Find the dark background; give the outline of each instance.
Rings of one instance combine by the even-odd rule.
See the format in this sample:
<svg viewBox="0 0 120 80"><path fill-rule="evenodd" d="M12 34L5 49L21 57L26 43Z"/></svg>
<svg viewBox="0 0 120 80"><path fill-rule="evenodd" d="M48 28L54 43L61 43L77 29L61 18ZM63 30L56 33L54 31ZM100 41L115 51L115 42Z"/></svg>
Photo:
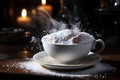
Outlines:
<svg viewBox="0 0 120 80"><path fill-rule="evenodd" d="M14 25L16 21L15 20L17 16L20 16L21 10L24 8L26 8L28 12L29 11L28 15L29 13L30 15L30 11L34 8L35 8L39 5L41 4L41 0L0 0L0 12L1 10L0 16L1 20L0 18L0 26L2 27L6 26L7 27ZM94 9L98 7L99 7L100 2L98 1L100 0L89 0L91 1L85 0L78 0L78 3L76 4L80 5L77 7L81 7L89 19L90 17L91 21L92 19L93 21L96 16L95 15L95 11ZM47 4L49 4L53 6L53 14L54 16L52 17L56 17L59 12L60 8L60 1L58 0L47 0ZM68 6L71 6L72 5L72 1L71 3L72 0L68 0Z"/></svg>
<svg viewBox="0 0 120 80"><path fill-rule="evenodd" d="M30 15L32 9L36 8L38 5L41 5L41 0L0 0L0 27L10 27L15 26L16 22L16 18L21 15L21 10L24 8L26 8L28 12L28 15ZM53 1L49 0L47 2L47 4L49 4L55 6L55 12L57 10L58 11L60 7L59 5L59 1L57 0L51 0Z"/></svg>
<svg viewBox="0 0 120 80"><path fill-rule="evenodd" d="M110 4L113 2L109 2L112 0L78 0L77 4L78 6L78 10L82 11L79 13L82 18L83 16L87 21L86 21L82 21L88 23L86 22L88 21L91 25L87 25L89 26L89 28L85 26L84 28L91 29L95 29L92 31L98 32L96 33L101 34L101 36L96 37L98 38L102 38L105 42L107 47L119 47L120 45L120 27L120 23L119 16L120 18L119 12L120 14L120 10L119 5L116 9L113 4ZM9 27L19 27L16 22L16 19L19 15L20 17L21 10L24 8L26 8L28 12L28 16L29 15L31 14L31 10L35 8L39 5L41 4L41 0L0 0L0 28ZM53 6L53 13L52 17L57 18L58 18L59 13L60 9L60 1L58 0L47 0L47 4L49 4ZM67 5L70 7L67 9L71 10L72 4L72 0L68 0ZM108 5L104 4L102 6L100 1L106 1L105 3L108 3Z"/></svg>

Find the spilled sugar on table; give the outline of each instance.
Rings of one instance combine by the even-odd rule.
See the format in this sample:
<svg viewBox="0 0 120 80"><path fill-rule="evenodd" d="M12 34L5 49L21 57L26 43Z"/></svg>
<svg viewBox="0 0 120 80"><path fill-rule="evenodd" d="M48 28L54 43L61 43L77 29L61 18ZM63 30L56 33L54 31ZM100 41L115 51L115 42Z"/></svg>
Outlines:
<svg viewBox="0 0 120 80"><path fill-rule="evenodd" d="M7 80L11 79L20 80L18 79L27 80L41 80L39 79L45 80L49 79L50 80L58 79L59 80L80 80L78 79L83 80L119 80L120 78L120 58L120 49L118 48L105 48L105 49L101 54L102 60L98 62L93 66L81 69L77 69L69 70L71 69L65 70L67 69L59 70L53 70L46 68L34 61L32 57L37 53L43 49L38 50L40 49L36 47L36 44L32 44L18 45L6 45L0 44L0 79L7 79Z"/></svg>

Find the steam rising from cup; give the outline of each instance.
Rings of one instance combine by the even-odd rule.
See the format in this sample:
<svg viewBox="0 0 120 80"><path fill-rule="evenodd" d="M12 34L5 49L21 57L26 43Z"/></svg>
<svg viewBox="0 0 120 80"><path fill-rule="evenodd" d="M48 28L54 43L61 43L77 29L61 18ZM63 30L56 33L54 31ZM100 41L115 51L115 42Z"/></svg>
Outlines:
<svg viewBox="0 0 120 80"><path fill-rule="evenodd" d="M30 24L31 29L34 30L35 34L36 32L38 36L41 37L47 34L48 34L59 31L64 29L68 29L68 28L72 30L80 31L87 32L90 34L95 35L94 37L97 36L98 37L102 35L100 34L99 34L90 26L89 28L89 24L88 27L84 27L84 26L81 22L81 21L78 22L74 24L70 23L69 24L63 22L58 21L52 18L46 10L42 9L40 10L36 10L36 14L32 16L32 20ZM71 26L69 27L68 25L69 25ZM85 23L87 24L89 23Z"/></svg>

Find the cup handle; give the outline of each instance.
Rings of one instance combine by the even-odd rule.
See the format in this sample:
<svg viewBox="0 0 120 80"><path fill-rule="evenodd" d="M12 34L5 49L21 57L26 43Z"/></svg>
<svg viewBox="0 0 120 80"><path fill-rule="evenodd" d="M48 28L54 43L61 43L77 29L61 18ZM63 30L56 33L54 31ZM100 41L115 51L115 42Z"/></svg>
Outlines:
<svg viewBox="0 0 120 80"><path fill-rule="evenodd" d="M93 45L92 49L95 49L98 42L99 43L101 44L101 48L96 52L92 55L94 55L98 54L104 50L105 46L105 44L103 40L99 39L95 40L95 41Z"/></svg>

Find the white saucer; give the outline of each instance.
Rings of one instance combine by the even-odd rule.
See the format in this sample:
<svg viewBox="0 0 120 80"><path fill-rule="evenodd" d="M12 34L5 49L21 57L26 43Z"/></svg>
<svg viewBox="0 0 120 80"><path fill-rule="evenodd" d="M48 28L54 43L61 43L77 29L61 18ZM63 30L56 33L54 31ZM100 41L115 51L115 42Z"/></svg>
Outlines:
<svg viewBox="0 0 120 80"><path fill-rule="evenodd" d="M43 51L36 53L33 57L34 60L44 67L48 68L49 69L82 69L93 66L94 65L99 61L101 60L101 56L99 55L89 56L89 55L83 59L79 60L79 64L77 60L77 64L63 64L59 63L49 56L47 55L45 55L47 54ZM90 54L93 54L93 52L90 52Z"/></svg>

